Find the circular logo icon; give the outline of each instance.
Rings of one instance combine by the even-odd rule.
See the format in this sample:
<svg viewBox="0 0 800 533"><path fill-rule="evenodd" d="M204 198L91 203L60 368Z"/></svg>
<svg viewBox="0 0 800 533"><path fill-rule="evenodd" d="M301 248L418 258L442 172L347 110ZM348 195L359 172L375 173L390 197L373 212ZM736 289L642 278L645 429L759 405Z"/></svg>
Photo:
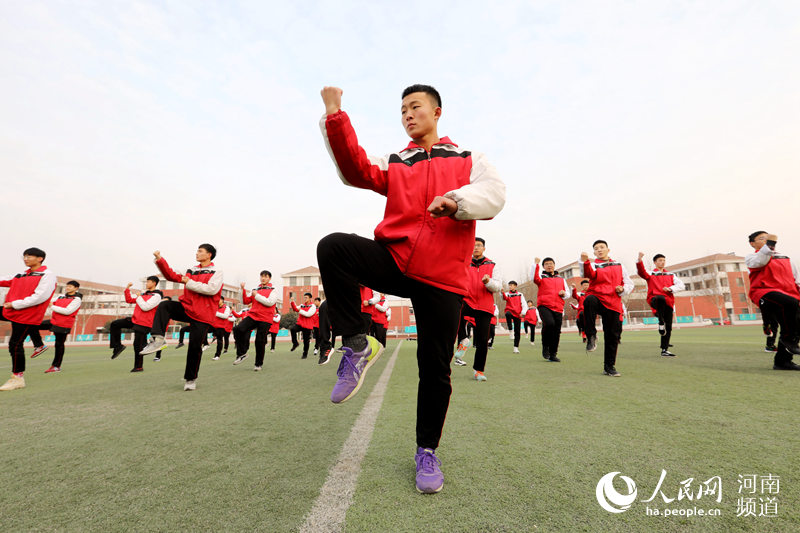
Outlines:
<svg viewBox="0 0 800 533"><path fill-rule="evenodd" d="M614 477L621 472L612 472L603 476L598 483L596 489L596 498L601 507L607 511L613 513L621 513L627 510L637 497L637 490L635 482L629 477L622 475L619 476L627 485L628 494L622 494L615 489L613 485Z"/></svg>

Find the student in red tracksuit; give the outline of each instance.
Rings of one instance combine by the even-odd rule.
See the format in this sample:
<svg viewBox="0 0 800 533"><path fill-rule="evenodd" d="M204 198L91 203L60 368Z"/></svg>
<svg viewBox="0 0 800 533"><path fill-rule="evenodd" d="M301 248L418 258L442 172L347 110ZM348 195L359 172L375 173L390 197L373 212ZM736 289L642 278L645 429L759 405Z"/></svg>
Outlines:
<svg viewBox="0 0 800 533"><path fill-rule="evenodd" d="M83 296L78 291L80 284L73 280L66 283L65 294L55 297L52 301L52 314L51 318L42 322L37 328L30 332L30 337L35 349L32 358L47 349L38 330L51 330L55 337L55 354L52 364L44 373L60 373L65 349L65 341L73 326L80 308Z"/></svg>
<svg viewBox="0 0 800 533"><path fill-rule="evenodd" d="M778 349L775 353L773 370L800 370L800 365L793 362L793 355L799 355L798 337L800 339L800 276L794 263L786 256L776 251L777 236L763 231L756 231L749 236L749 242L755 252L745 257L745 262L749 270L750 286L749 296L768 316L774 318L779 323Z"/></svg>
<svg viewBox="0 0 800 533"><path fill-rule="evenodd" d="M653 257L654 269L648 272L645 268L643 262L644 253L639 252L636 266L638 275L646 281L648 289L647 296L647 301L658 319L658 329L661 336L661 356L674 358L675 354L669 351L672 328L673 312L675 301L674 293L685 289L685 285L677 276L665 270L666 260L664 254L658 254Z"/></svg>
<svg viewBox="0 0 800 533"><path fill-rule="evenodd" d="M540 276L540 260L536 257L533 277L534 283L538 286L537 309L542 321L542 355L544 359L553 362L561 362L557 355L559 347L565 300L571 295L565 279L561 277L555 269L555 261L548 256L541 262L544 271Z"/></svg>
<svg viewBox="0 0 800 533"><path fill-rule="evenodd" d="M28 270L11 277L0 279L0 287L9 287L4 303L0 312L0 320L11 322L12 331L8 347L12 361L12 375L8 381L0 387L0 391L8 391L25 387L24 373L25 369L25 357L23 344L27 336L38 327L41 323L57 284L57 277L42 264L46 256L43 250L33 247L23 251L23 261Z"/></svg>
<svg viewBox="0 0 800 533"><path fill-rule="evenodd" d="M535 338L536 326L540 319L538 310L531 299L526 301L528 307L527 311L523 318L524 329L525 333L530 333L530 344L535 346Z"/></svg>
<svg viewBox="0 0 800 533"><path fill-rule="evenodd" d="M501 294L506 303L505 316L507 325L510 335L513 335L514 341L513 353L519 353L519 346L521 334L521 319L527 312L527 303L522 293L517 291L517 285L516 281L509 281L508 284L509 291Z"/></svg>
<svg viewBox="0 0 800 533"><path fill-rule="evenodd" d="M578 332L581 337L582 342L586 342L584 311L584 302L589 285L589 280L582 280L580 283L581 290L579 292L574 284L571 285L571 296L577 301L577 305L573 305L577 312L576 315L576 325L578 329Z"/></svg>
<svg viewBox="0 0 800 533"><path fill-rule="evenodd" d="M270 352L275 352L276 340L277 336L280 330L280 326L281 314L276 310L269 331L269 335L271 338Z"/></svg>
<svg viewBox="0 0 800 533"><path fill-rule="evenodd" d="M591 352L595 350L597 341L596 320L598 314L601 316L604 334L604 375L617 377L621 375L615 367L617 353L622 327L622 317L623 313L622 296L632 292L633 284L624 266L610 258L607 242L603 240L596 240L593 244L593 249L596 260L590 263L588 255L584 251L581 255L581 276L589 279L589 286L584 303L585 329L587 337L586 351Z"/></svg>
<svg viewBox="0 0 800 533"><path fill-rule="evenodd" d="M290 301L292 310L298 313L297 322L290 330L292 342L292 347L290 351L294 351L299 345L297 338L297 333L301 331L303 342L303 353L301 359L307 359L314 323L314 316L317 310L315 305L312 300L312 293L304 293L304 301L299 308L294 301Z"/></svg>
<svg viewBox="0 0 800 533"><path fill-rule="evenodd" d="M447 137L438 137L437 124L442 112L440 94L428 85L415 85L404 89L400 109L403 126L412 140L406 148L383 158L370 158L360 146L348 116L341 109L341 89L326 86L321 92L326 111L320 124L326 146L345 185L372 190L387 197L383 221L375 228L375 240L338 232L322 239L316 250L334 331L342 335L344 353L331 399L336 403L347 400L358 391L368 369L381 353L380 343L362 334L360 310L357 300L359 283L383 292L411 298L416 318L419 377L417 408L417 490L428 493L442 490L443 478L434 450L438 446L451 394L450 366L463 296L467 294L468 262L474 243L476 219L490 219L500 212L505 202L505 185L483 155L460 148Z"/></svg>
<svg viewBox="0 0 800 533"><path fill-rule="evenodd" d="M184 377L185 381L184 390L196 390L196 382L202 355L202 343L215 320L223 284L223 272L212 262L216 255L216 248L209 243L199 245L196 255L197 265L189 269L182 275L171 269L166 260L161 257L160 251L154 251L156 265L167 280L185 284L184 292L177 301L162 301L158 306L151 331L152 341L140 352L144 355L156 352L166 346L164 336L170 320L189 322L191 326Z"/></svg>
<svg viewBox="0 0 800 533"><path fill-rule="evenodd" d="M221 296L215 316L216 319L213 325L213 332L217 346L213 360L219 360L224 348L227 352L226 333L232 329L232 325L230 321L231 313L231 308L225 303L224 298Z"/></svg>
<svg viewBox="0 0 800 533"><path fill-rule="evenodd" d="M380 297L379 292L364 286L360 286L361 312L364 325L363 328L365 334L370 334L372 328L372 324L374 305L379 301Z"/></svg>
<svg viewBox="0 0 800 533"><path fill-rule="evenodd" d="M320 339L319 316L319 311L321 304L321 299L317 297L313 300L315 307L315 313L313 317L313 322L312 335L315 342L314 351L314 355L318 355L320 347L321 337Z"/></svg>
<svg viewBox="0 0 800 533"><path fill-rule="evenodd" d="M271 284L271 272L263 269L260 273L260 285L248 293L245 289L245 283L241 284L244 304L252 304L247 316L233 329L233 333L237 352L237 356L233 364L238 365L246 358L249 348L251 331L256 330L255 340L256 356L254 371L258 371L262 369L265 355L268 332L271 326L279 293Z"/></svg>
<svg viewBox="0 0 800 533"><path fill-rule="evenodd" d="M373 305L372 324L372 328L370 334L374 337L385 347L388 321L387 312L390 308L386 304L385 294L380 293L378 302Z"/></svg>
<svg viewBox="0 0 800 533"><path fill-rule="evenodd" d="M126 347L121 342L121 329L132 329L134 336L133 346L135 359L133 368L131 372L143 372L143 357L141 352L147 342L147 337L150 332L157 308L163 297L163 292L157 289L159 278L153 275L146 279L144 292L140 294L131 292L130 288L134 283L128 283L124 292L126 303L135 304L133 316L115 320L110 325L110 346L112 350L111 359L116 359Z"/></svg>
<svg viewBox="0 0 800 533"><path fill-rule="evenodd" d="M487 358L490 324L494 308L494 294L502 289L502 280L495 263L484 255L485 249L485 239L476 236L472 256L468 270L468 293L465 297L461 310L461 319L458 332L458 345L454 360L455 364L461 366L465 365L462 358L471 344L466 330L467 318L472 318L474 322L474 335L475 357L473 367L473 379L480 382L488 381L485 375L485 366Z"/></svg>

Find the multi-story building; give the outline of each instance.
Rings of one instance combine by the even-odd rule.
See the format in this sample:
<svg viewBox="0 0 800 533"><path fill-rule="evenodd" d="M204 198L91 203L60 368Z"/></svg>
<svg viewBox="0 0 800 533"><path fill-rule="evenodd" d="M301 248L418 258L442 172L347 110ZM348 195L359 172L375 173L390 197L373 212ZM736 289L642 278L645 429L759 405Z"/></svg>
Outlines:
<svg viewBox="0 0 800 533"><path fill-rule="evenodd" d="M291 311L291 301L293 300L299 305L302 301L304 293L311 293L313 298L319 298L324 299L324 291L322 287L320 272L318 268L314 266L310 266L287 273L281 274L283 288L281 312L284 313Z"/></svg>

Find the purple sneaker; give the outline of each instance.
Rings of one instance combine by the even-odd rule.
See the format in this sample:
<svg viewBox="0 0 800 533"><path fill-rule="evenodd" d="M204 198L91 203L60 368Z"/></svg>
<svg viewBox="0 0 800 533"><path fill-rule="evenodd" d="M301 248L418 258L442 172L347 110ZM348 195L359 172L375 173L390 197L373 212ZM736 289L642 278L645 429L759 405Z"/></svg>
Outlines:
<svg viewBox="0 0 800 533"><path fill-rule="evenodd" d="M419 493L430 494L437 493L443 489L444 477L440 469L441 461L437 458L433 449L425 448L418 448L415 458L416 464L416 488Z"/></svg>
<svg viewBox="0 0 800 533"><path fill-rule="evenodd" d="M350 347L343 347L339 350L344 352L337 372L338 379L331 394L331 402L336 403L344 402L356 394L361 387L367 371L383 352L383 347L378 340L370 336L366 336L367 346L363 351L355 353Z"/></svg>

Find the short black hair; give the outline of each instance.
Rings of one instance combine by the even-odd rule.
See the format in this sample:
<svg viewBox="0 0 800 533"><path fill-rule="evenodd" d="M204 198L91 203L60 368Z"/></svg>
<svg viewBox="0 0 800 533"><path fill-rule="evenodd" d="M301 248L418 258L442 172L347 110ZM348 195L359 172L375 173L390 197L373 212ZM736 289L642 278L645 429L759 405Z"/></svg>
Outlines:
<svg viewBox="0 0 800 533"><path fill-rule="evenodd" d="M581 285L585 284L589 284L590 282L589 280L585 279L580 282Z"/></svg>
<svg viewBox="0 0 800 533"><path fill-rule="evenodd" d="M654 262L660 258L665 258L665 256L664 255L659 253L652 257L653 262Z"/></svg>
<svg viewBox="0 0 800 533"><path fill-rule="evenodd" d="M598 244L601 243L605 244L607 247L608 245L607 241L601 239L597 239L592 245L592 248Z"/></svg>
<svg viewBox="0 0 800 533"><path fill-rule="evenodd" d="M320 301L322 300L318 297L314 298L314 301Z"/></svg>
<svg viewBox="0 0 800 533"><path fill-rule="evenodd" d="M434 101L438 107L442 107L442 103L440 95L438 91L433 87L429 85L421 84L415 84L406 88L403 92L401 98L404 98L410 94L418 92L422 92L428 94Z"/></svg>
<svg viewBox="0 0 800 533"><path fill-rule="evenodd" d="M76 280L71 280L66 283L66 285L71 285L77 288L81 287L80 286L79 282L75 281Z"/></svg>
<svg viewBox="0 0 800 533"><path fill-rule="evenodd" d="M512 280L508 282L509 285L514 284L514 285L518 285L516 281Z"/></svg>
<svg viewBox="0 0 800 533"><path fill-rule="evenodd" d="M207 251L207 252L211 254L211 260L213 261L215 257L217 252L216 248L212 245L208 243L203 243L198 246L198 249L203 249Z"/></svg>
<svg viewBox="0 0 800 533"><path fill-rule="evenodd" d="M484 239L480 237L476 237L475 240L477 242L481 242L485 247L485 241Z"/></svg>
<svg viewBox="0 0 800 533"><path fill-rule="evenodd" d="M155 282L157 285L160 281L161 280L157 277L159 276L152 275L147 277L147 280Z"/></svg>
<svg viewBox="0 0 800 533"><path fill-rule="evenodd" d="M29 256L40 257L43 261L46 257L46 253L42 250L36 247L32 247L27 249L23 252L23 255L31 255Z"/></svg>
<svg viewBox="0 0 800 533"><path fill-rule="evenodd" d="M549 261L555 263L554 259L550 257L546 257L542 260L542 264L543 264Z"/></svg>
<svg viewBox="0 0 800 533"><path fill-rule="evenodd" d="M766 231L760 230L752 233L748 236L749 242L754 242L757 237L762 234L767 233Z"/></svg>
<svg viewBox="0 0 800 533"><path fill-rule="evenodd" d="M220 302L224 301L224 297L220 295Z"/></svg>
<svg viewBox="0 0 800 533"><path fill-rule="evenodd" d="M532 305L533 301L531 300L527 300L527 303L531 303Z"/></svg>
<svg viewBox="0 0 800 533"><path fill-rule="evenodd" d="M266 275L270 277L271 279L272 275L271 272L267 270L263 270L260 272L260 276Z"/></svg>
<svg viewBox="0 0 800 533"><path fill-rule="evenodd" d="M304 296L313 297L313 294L309 292L304 293Z"/></svg>

